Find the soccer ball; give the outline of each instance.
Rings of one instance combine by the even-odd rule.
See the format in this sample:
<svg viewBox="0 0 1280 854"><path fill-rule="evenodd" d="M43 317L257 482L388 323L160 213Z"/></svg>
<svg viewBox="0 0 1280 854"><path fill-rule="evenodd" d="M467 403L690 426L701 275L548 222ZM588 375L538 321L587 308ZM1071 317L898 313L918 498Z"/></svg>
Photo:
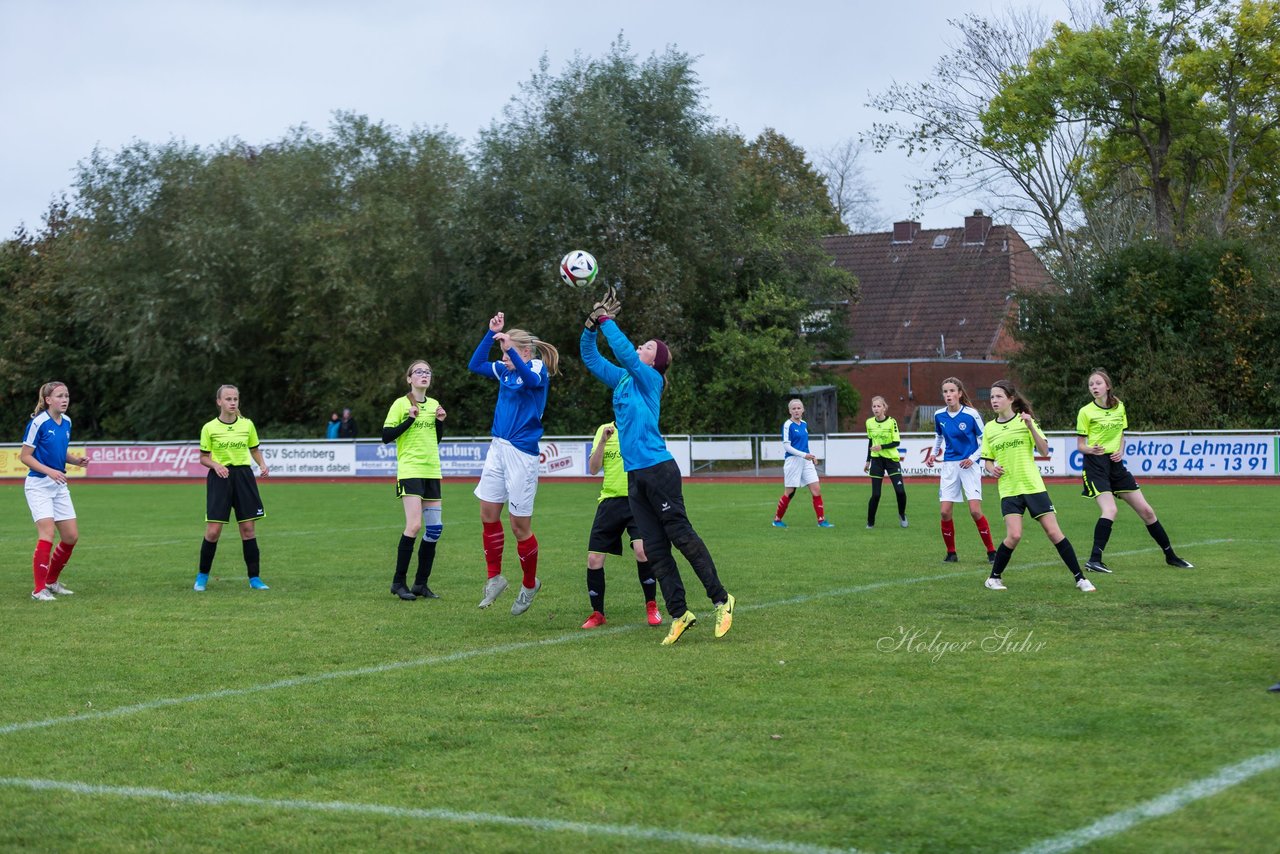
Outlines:
<svg viewBox="0 0 1280 854"><path fill-rule="evenodd" d="M589 286L594 280L598 271L598 266L595 258L589 253L583 250L574 250L564 256L560 263L559 275L564 283L574 288Z"/></svg>

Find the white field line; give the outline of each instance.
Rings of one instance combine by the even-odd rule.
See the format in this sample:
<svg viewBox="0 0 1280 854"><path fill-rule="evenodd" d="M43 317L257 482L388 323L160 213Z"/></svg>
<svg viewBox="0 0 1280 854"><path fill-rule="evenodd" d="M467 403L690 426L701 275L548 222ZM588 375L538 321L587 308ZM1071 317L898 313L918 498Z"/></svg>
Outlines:
<svg viewBox="0 0 1280 854"><path fill-rule="evenodd" d="M352 802L262 798L238 794L177 792L156 788L108 786L38 779L0 778L0 786L46 792L52 791L81 795L157 800L169 803L205 806L243 806L278 811L282 810L353 814L467 824L509 826L535 830L578 834L589 837L611 836L632 841L655 842L679 845L791 854L858 854L856 849L839 849L746 836L726 836L638 826L591 823L468 811L412 808Z"/></svg>
<svg viewBox="0 0 1280 854"><path fill-rule="evenodd" d="M116 708L0 725L0 736L74 723L120 717L162 708L266 692L345 678L355 678L400 670L434 666L475 658L520 651L532 648L550 646L641 629L641 624L630 624L585 632L577 630L558 636L534 641L518 642L371 666L300 676L237 688L229 688L177 697L164 698ZM748 611L806 603L816 600L863 593L887 587L922 583L974 575L986 569L983 565L977 569L966 569L904 579L891 579L768 602L739 606L736 611ZM1044 561L1018 565L1022 570L1060 565L1060 561ZM1150 552L1153 548L1112 553L1121 556ZM1190 547L1226 542L1230 540L1215 540L1186 544Z"/></svg>
<svg viewBox="0 0 1280 854"><path fill-rule="evenodd" d="M1142 822L1170 815L1191 803L1220 793L1259 774L1280 767L1280 748L1220 769L1213 774L1125 810L1115 813L1089 825L1034 844L1022 850L1019 854L1055 854L1072 851L1089 844L1121 833Z"/></svg>

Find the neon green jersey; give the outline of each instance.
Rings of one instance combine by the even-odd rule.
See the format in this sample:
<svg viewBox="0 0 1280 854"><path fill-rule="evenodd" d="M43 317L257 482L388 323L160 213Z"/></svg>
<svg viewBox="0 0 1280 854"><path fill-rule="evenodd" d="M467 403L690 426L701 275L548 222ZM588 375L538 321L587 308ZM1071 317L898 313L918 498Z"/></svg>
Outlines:
<svg viewBox="0 0 1280 854"><path fill-rule="evenodd" d="M255 426L251 420L239 415L236 420L229 424L216 417L204 425L201 431L200 446L201 453L209 453L214 461L225 466L236 465L250 465L252 461L250 450L259 446L259 441Z"/></svg>
<svg viewBox="0 0 1280 854"><path fill-rule="evenodd" d="M866 431L869 441L869 446L882 445L900 442L900 434L896 419L889 417L879 421L873 417L866 420ZM898 461L900 456L898 447L869 452L871 457L878 457Z"/></svg>
<svg viewBox="0 0 1280 854"><path fill-rule="evenodd" d="M620 448L619 434L616 427L608 440L604 441L602 460L603 483L598 502L609 498L628 497L628 481ZM596 432L592 445L592 455L600 445L605 428L612 425L612 421L608 424L602 424Z"/></svg>
<svg viewBox="0 0 1280 854"><path fill-rule="evenodd" d="M984 426L980 455L983 460L991 460L1005 471L997 480L1000 498L1031 494L1047 491L1035 458L1035 443L1029 428L1020 416L1015 415L1007 421L992 420ZM1033 421L1038 432L1040 426Z"/></svg>
<svg viewBox="0 0 1280 854"><path fill-rule="evenodd" d="M1106 408L1098 406L1096 401L1092 400L1079 410L1076 427L1077 434L1086 438L1087 445L1101 445L1107 455L1112 454L1119 450L1124 430L1128 428L1126 411L1123 402L1118 401L1114 407Z"/></svg>
<svg viewBox="0 0 1280 854"><path fill-rule="evenodd" d="M422 478L441 479L441 471L435 414L440 403L428 396L423 403L418 405L419 413L412 426L396 437L397 479ZM406 396L401 396L391 405L384 423L385 427L397 427L410 416L410 399Z"/></svg>

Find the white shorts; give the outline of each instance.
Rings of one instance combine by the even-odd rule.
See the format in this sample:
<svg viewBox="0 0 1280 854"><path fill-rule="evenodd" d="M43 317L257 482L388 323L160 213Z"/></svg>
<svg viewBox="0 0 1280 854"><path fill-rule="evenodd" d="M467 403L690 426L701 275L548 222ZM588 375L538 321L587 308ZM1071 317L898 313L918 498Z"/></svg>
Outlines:
<svg viewBox="0 0 1280 854"><path fill-rule="evenodd" d="M798 488L820 481L814 463L803 457L789 454L785 459L783 471L784 477L784 488Z"/></svg>
<svg viewBox="0 0 1280 854"><path fill-rule="evenodd" d="M537 455L526 453L516 448L507 440L494 438L490 445L479 482L473 493L482 501L508 505L509 516L532 517L539 476L539 459Z"/></svg>
<svg viewBox="0 0 1280 854"><path fill-rule="evenodd" d="M24 487L26 498L32 514L33 522L51 518L56 522L75 519L76 515L70 495L69 488L65 483L60 484L49 477L26 477Z"/></svg>
<svg viewBox="0 0 1280 854"><path fill-rule="evenodd" d="M975 463L968 468L961 468L960 461L944 461L940 463L941 469L939 493L939 501L957 503L968 500L982 500L980 464Z"/></svg>

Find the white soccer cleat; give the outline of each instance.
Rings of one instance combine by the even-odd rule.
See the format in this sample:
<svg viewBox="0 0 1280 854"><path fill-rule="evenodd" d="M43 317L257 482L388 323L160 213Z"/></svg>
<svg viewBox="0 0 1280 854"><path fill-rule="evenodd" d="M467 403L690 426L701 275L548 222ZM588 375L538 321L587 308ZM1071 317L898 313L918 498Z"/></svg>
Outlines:
<svg viewBox="0 0 1280 854"><path fill-rule="evenodd" d="M527 611L541 587L541 583L540 579L535 579L535 586L531 588L522 587L511 609L511 615L520 615Z"/></svg>
<svg viewBox="0 0 1280 854"><path fill-rule="evenodd" d="M478 606L479 608L484 609L490 607L507 587L508 583L505 577L500 574L489 579L485 584L483 597Z"/></svg>
<svg viewBox="0 0 1280 854"><path fill-rule="evenodd" d="M36 601L56 601L56 596L46 587L40 590L31 594L31 598Z"/></svg>
<svg viewBox="0 0 1280 854"><path fill-rule="evenodd" d="M1088 579L1082 578L1076 582L1076 587L1082 592L1095 592L1096 588Z"/></svg>
<svg viewBox="0 0 1280 854"><path fill-rule="evenodd" d="M46 589L58 596L63 596L72 595L75 593L60 582L54 582L46 586Z"/></svg>
<svg viewBox="0 0 1280 854"><path fill-rule="evenodd" d="M992 590L1007 590L1006 586L1003 584L1001 579L993 577L988 577L984 583L984 588Z"/></svg>

